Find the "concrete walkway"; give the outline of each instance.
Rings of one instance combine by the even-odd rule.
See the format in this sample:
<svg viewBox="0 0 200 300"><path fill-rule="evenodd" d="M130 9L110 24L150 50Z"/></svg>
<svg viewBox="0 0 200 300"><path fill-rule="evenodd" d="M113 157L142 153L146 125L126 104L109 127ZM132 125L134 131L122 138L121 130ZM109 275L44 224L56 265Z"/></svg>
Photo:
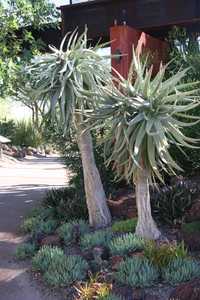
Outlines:
<svg viewBox="0 0 200 300"><path fill-rule="evenodd" d="M16 262L13 256L17 245L22 242L23 238L19 233L19 226L26 214L35 206L37 206L45 191L52 187L65 185L67 180L66 171L64 167L57 157L49 157L47 158L32 158L26 159L22 162L0 163L0 300L60 300L60 297L49 290L48 292L39 286L36 281L33 281L28 271L29 269L27 264Z"/></svg>

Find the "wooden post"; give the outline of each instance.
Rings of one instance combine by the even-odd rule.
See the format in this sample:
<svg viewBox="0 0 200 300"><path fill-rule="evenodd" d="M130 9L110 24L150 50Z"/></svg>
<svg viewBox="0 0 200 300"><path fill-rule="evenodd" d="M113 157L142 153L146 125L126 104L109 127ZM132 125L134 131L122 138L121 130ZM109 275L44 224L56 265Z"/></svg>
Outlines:
<svg viewBox="0 0 200 300"><path fill-rule="evenodd" d="M138 30L134 29L129 26L125 25L121 25L119 26L117 25L110 28L111 52L112 55L122 55L122 56L112 58L112 67L120 73L124 78L128 77L129 70L132 59L132 50L133 45L139 55L145 55L150 51L149 60L150 64L154 65L153 71L155 74L158 72L161 61L165 63L167 56L167 51L168 47L167 43ZM113 72L113 75L116 75L115 72Z"/></svg>
<svg viewBox="0 0 200 300"><path fill-rule="evenodd" d="M110 28L111 51L112 56L113 55L123 55L120 57L113 57L112 60L112 67L120 73L124 78L128 77L129 70L132 59L132 49L133 45L137 45L139 39L141 34L141 32L130 27L126 25L122 25L118 26L117 25ZM113 73L113 75L117 75L115 74Z"/></svg>

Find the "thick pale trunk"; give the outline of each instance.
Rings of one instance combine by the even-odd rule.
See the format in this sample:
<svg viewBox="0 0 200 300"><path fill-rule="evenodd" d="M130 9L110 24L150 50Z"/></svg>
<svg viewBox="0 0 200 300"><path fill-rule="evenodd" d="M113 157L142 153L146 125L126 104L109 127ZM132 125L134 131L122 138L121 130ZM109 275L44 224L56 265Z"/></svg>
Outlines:
<svg viewBox="0 0 200 300"><path fill-rule="evenodd" d="M148 174L146 170L140 170L138 173L136 184L136 198L138 214L138 221L136 229L136 234L144 238L151 239L155 240L159 238L161 234L156 225L152 217L151 210L150 200L149 185L148 178Z"/></svg>
<svg viewBox="0 0 200 300"><path fill-rule="evenodd" d="M84 182L86 197L87 204L89 215L89 219L90 225L96 228L101 228L110 225L111 221L111 216L107 204L106 196L103 187L99 173L98 169L97 169L94 157L93 148L92 138L90 132L88 131L83 133L79 132L78 137L78 144L81 155L83 168L84 178Z"/></svg>

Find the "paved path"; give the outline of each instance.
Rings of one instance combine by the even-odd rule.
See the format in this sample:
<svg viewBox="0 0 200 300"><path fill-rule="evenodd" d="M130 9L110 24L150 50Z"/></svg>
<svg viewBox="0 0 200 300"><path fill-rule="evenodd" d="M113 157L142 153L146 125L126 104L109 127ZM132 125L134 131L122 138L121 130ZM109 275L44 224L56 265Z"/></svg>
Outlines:
<svg viewBox="0 0 200 300"><path fill-rule="evenodd" d="M13 257L16 247L23 239L18 232L19 226L23 218L32 208L38 204L44 192L48 189L54 186L63 186L67 181L66 171L63 166L59 161L57 157L50 157L46 158L30 158L18 163L8 163L0 164L0 300L60 300L59 296L53 294L53 292L48 293L42 289L36 282L32 280L30 275L28 272L28 265L26 264L17 263Z"/></svg>

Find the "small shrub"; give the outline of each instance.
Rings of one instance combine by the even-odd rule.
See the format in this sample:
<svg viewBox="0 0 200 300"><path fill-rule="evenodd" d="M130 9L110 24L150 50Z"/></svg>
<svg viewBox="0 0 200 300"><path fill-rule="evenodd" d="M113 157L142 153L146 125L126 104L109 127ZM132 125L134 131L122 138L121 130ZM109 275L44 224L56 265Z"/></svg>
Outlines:
<svg viewBox="0 0 200 300"><path fill-rule="evenodd" d="M162 276L164 281L173 285L176 284L190 280L197 277L200 277L200 266L195 260L183 258L177 258L170 262L168 266L162 270Z"/></svg>
<svg viewBox="0 0 200 300"><path fill-rule="evenodd" d="M195 233L200 233L200 221L194 221L196 222L187 223L182 225L182 231L188 234Z"/></svg>
<svg viewBox="0 0 200 300"><path fill-rule="evenodd" d="M112 284L107 283L103 282L103 284L99 279L99 275L98 272L95 276L91 276L88 282L87 282L83 284L79 284L76 288L79 297L77 298L80 300L90 300L95 299L100 300L115 299L115 298L110 298L112 297L111 291L112 289ZM116 298L116 299L119 300L119 298Z"/></svg>
<svg viewBox="0 0 200 300"><path fill-rule="evenodd" d="M183 222L186 212L190 209L196 198L198 194L199 190L198 186L196 184L188 182L181 181L176 184L172 186L165 186L165 187L155 191L151 196L152 200L152 210L155 216L160 222L172 225Z"/></svg>
<svg viewBox="0 0 200 300"><path fill-rule="evenodd" d="M99 230L93 233L91 233L84 235L81 239L80 244L81 242L81 247L86 248L91 248L97 246L103 246L107 247L108 246L111 239L112 239L113 235L112 231L109 229L105 229L107 230Z"/></svg>
<svg viewBox="0 0 200 300"><path fill-rule="evenodd" d="M109 244L109 248L111 252L112 255L121 255L126 254L131 251L141 250L144 248L145 242L142 238L139 237L134 234L130 233L127 234L123 236L114 238Z"/></svg>
<svg viewBox="0 0 200 300"><path fill-rule="evenodd" d="M58 225L57 221L53 220L49 220L45 221L41 221L36 227L35 226L34 233L48 234L46 235L53 233L56 229Z"/></svg>
<svg viewBox="0 0 200 300"><path fill-rule="evenodd" d="M52 213L51 208L45 208L41 206L40 206L33 208L28 214L27 218L35 217L35 218L37 217L39 219L46 220L47 218L51 218L52 220Z"/></svg>
<svg viewBox="0 0 200 300"><path fill-rule="evenodd" d="M90 281L86 283L83 285L79 285L76 289L78 293L79 297L80 300L87 300L96 299L100 300L102 299L106 299L106 297L110 295L111 287L111 285L106 283L104 283L94 282L90 280Z"/></svg>
<svg viewBox="0 0 200 300"><path fill-rule="evenodd" d="M57 189L51 189L53 190L47 192L43 200L42 205L46 208L51 208L53 213L53 217L57 220L63 221L77 219L87 219L88 216L86 202L83 194L78 191L80 190L75 187L70 186L70 187L63 188Z"/></svg>
<svg viewBox="0 0 200 300"><path fill-rule="evenodd" d="M86 260L85 260L80 256L63 256L65 257L59 256L59 259L55 261L53 259L48 269L45 273L44 276L45 281L50 285L55 287L62 286L67 286L73 283L78 280L82 280L86 277L88 269L88 264Z"/></svg>
<svg viewBox="0 0 200 300"><path fill-rule="evenodd" d="M36 246L33 244L29 243L25 243L20 245L19 245L16 250L16 253L15 254L17 259L21 260L25 260L24 259L32 257L35 254L36 250Z"/></svg>
<svg viewBox="0 0 200 300"><path fill-rule="evenodd" d="M16 126L15 133L12 139L12 141L14 145L23 146L23 145L28 146L35 147L35 148L41 145L42 143L42 137L40 133L34 127L33 123L29 121L30 122L25 121L27 120L17 121Z"/></svg>
<svg viewBox="0 0 200 300"><path fill-rule="evenodd" d="M136 227L137 223L137 218L131 218L133 219L124 220L115 222L112 226L112 231L115 232L123 233L128 232L135 232Z"/></svg>
<svg viewBox="0 0 200 300"><path fill-rule="evenodd" d="M132 287L139 287L141 288L150 286L156 282L159 276L159 273L157 268L150 263L147 259L138 257L133 257L135 258L128 258L124 261L119 264L118 269L114 276L119 283L128 285Z"/></svg>
<svg viewBox="0 0 200 300"><path fill-rule="evenodd" d="M58 232L61 239L63 239L65 244L67 245L72 242L74 242L76 238L88 232L89 232L90 229L88 223L83 220L77 220L79 221L74 221L67 223L66 223L59 227Z"/></svg>
<svg viewBox="0 0 200 300"><path fill-rule="evenodd" d="M177 258L186 258L187 256L187 251L185 247L183 241L180 245L174 244L165 244L158 246L155 241L150 241L146 243L144 251L144 255L146 258L152 262L152 264L160 268L165 267L174 259Z"/></svg>
<svg viewBox="0 0 200 300"><path fill-rule="evenodd" d="M101 283L98 288L96 292L97 296L96 298L99 300L102 300L107 298L110 294L111 289L111 285L110 285L106 283Z"/></svg>
<svg viewBox="0 0 200 300"><path fill-rule="evenodd" d="M63 250L57 247L43 246L33 258L32 262L32 266L34 271L38 271L45 272L49 267L52 262L56 263L57 261L64 260L65 255L64 254Z"/></svg>
<svg viewBox="0 0 200 300"><path fill-rule="evenodd" d="M41 221L40 217L37 217L33 216L35 217L30 217L25 219L21 227L21 229L22 229L24 233L30 233L34 231L35 231L35 229Z"/></svg>

